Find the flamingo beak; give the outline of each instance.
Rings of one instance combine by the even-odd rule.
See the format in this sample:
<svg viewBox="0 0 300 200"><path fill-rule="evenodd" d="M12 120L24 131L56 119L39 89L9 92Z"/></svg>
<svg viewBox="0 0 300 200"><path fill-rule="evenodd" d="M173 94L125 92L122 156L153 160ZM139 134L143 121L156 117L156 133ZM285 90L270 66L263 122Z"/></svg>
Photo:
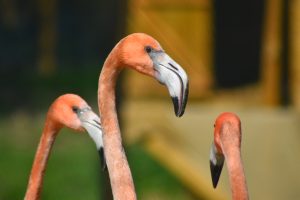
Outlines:
<svg viewBox="0 0 300 200"><path fill-rule="evenodd" d="M106 168L106 164L104 152L102 134L102 129L100 121L100 118L89 108L83 108L85 109L80 109L77 113L78 116L81 122L82 127L87 131L89 135L95 143L98 151L99 153L101 164L102 169L105 170Z"/></svg>
<svg viewBox="0 0 300 200"><path fill-rule="evenodd" d="M220 153L218 153L216 148L214 144L212 144L210 152L210 166L211 176L214 189L215 187L216 189L219 180L220 174L221 174L224 162L224 155Z"/></svg>
<svg viewBox="0 0 300 200"><path fill-rule="evenodd" d="M183 68L164 52L162 51L154 51L149 54L154 64L155 77L159 82L167 87L173 102L175 114L177 117L181 117L184 113L188 97L189 88L189 84L187 75Z"/></svg>

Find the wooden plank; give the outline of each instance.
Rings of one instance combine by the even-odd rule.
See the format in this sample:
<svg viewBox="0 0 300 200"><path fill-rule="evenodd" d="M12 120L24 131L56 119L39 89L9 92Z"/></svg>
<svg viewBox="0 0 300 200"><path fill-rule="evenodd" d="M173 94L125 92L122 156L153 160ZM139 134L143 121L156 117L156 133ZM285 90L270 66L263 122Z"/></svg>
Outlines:
<svg viewBox="0 0 300 200"><path fill-rule="evenodd" d="M136 0L134 1L130 1L135 3L135 7L137 6L141 8L166 7L170 8L171 7L179 7L177 6L183 7L181 6L188 7L205 7L211 4L212 3L208 0L172 0L171 2L168 0Z"/></svg>
<svg viewBox="0 0 300 200"><path fill-rule="evenodd" d="M223 200L228 199L228 195L223 192L216 192L212 187L211 183L207 182L205 177L203 177L201 173L194 163L194 161L189 159L183 152L171 145L167 142L166 138L161 137L162 133L156 133L158 134L153 134L145 141L144 145L147 151L153 156L161 163L165 166L174 174L179 178L184 185L188 186L189 190L196 196L200 199Z"/></svg>
<svg viewBox="0 0 300 200"><path fill-rule="evenodd" d="M266 13L265 18L263 38L262 47L262 64L261 62L262 69L261 74L262 72L262 80L263 100L266 105L273 106L278 106L280 102L280 95L281 67L281 54L282 46L281 42L282 34L282 0L266 0Z"/></svg>
<svg viewBox="0 0 300 200"><path fill-rule="evenodd" d="M49 0L39 0L41 1L37 1L38 13L40 17L39 26L38 50L39 54L37 64L39 73L42 75L48 75L53 74L56 68L56 57L55 53L56 47L56 42L57 36L56 27L57 1L55 0L47 1Z"/></svg>
<svg viewBox="0 0 300 200"><path fill-rule="evenodd" d="M289 6L290 14L290 32L289 38L290 52L290 58L289 56L290 64L290 75L289 73L290 78L291 98L292 103L299 112L300 110L300 11L299 13L300 7L300 1L298 0L293 0L295 1L290 1L290 8Z"/></svg>
<svg viewBox="0 0 300 200"><path fill-rule="evenodd" d="M205 163L203 168L203 156L197 154L194 158L188 153L194 150L191 146L187 147L186 138L182 138L180 134L172 125L176 120L181 120L173 116L172 105L168 106L160 101L151 101L149 104L138 101L134 101L131 103L127 102L123 108L122 113L122 117L124 120L124 126L123 130L125 142L129 145L135 143L139 143L156 159L162 164L180 180L194 195L200 199L229 199L229 194L225 192L224 187L220 187L216 190L213 189L210 177L208 157L208 153L205 157ZM151 123L143 123L146 121L151 121ZM151 110L155 112L150 112Z"/></svg>

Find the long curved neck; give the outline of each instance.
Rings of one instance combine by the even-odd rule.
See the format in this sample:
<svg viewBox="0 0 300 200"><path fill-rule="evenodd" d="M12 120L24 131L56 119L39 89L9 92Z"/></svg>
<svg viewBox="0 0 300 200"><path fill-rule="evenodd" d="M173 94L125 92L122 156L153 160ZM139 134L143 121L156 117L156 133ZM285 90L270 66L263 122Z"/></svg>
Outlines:
<svg viewBox="0 0 300 200"><path fill-rule="evenodd" d="M235 141L238 139L228 136L233 134L226 134L226 131L239 131L237 130L233 130L227 129L223 134L223 138L221 135L221 143L226 162L229 175L230 183L231 184L232 198L234 200L248 200L249 198L248 192L245 175L242 162L240 148L240 141Z"/></svg>
<svg viewBox="0 0 300 200"><path fill-rule="evenodd" d="M40 199L41 189L42 191L43 178L46 168L47 163L53 143L57 134L56 134L59 130L53 127L51 123L52 122L46 122L40 141L35 155L34 162L32 167L28 185L24 200L36 200Z"/></svg>
<svg viewBox="0 0 300 200"><path fill-rule="evenodd" d="M248 200L248 193L246 181L242 162L241 155L239 150L232 150L231 152L227 152L225 153L225 157L231 185L232 197L233 200Z"/></svg>
<svg viewBox="0 0 300 200"><path fill-rule="evenodd" d="M103 138L105 155L110 178L113 196L115 200L135 200L136 198L135 190L131 173L124 150L122 145L122 141L118 121L116 110L115 99L115 91L116 81L121 68L119 68L119 64L116 58L116 52L117 51L113 50L106 60L102 69L99 80L98 93L98 103L102 126L104 131Z"/></svg>

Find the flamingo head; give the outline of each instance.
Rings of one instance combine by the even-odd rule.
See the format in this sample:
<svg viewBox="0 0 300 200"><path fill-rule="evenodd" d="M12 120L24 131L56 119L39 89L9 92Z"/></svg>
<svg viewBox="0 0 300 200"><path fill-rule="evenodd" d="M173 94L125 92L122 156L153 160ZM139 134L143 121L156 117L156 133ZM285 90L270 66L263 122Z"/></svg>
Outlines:
<svg viewBox="0 0 300 200"><path fill-rule="evenodd" d="M74 130L82 132L83 131L87 131L89 135L95 143L98 151L99 151L103 169L105 165L104 162L103 144L102 135L102 130L101 126L100 119L92 110L88 104L79 96L74 94L66 94L57 98L51 106L48 113L47 117L51 119L50 121L54 122L58 128L67 127Z"/></svg>
<svg viewBox="0 0 300 200"><path fill-rule="evenodd" d="M223 112L225 113L220 114L217 118L214 125L214 141L211 147L210 154L210 167L213 186L215 189L217 185L222 171L223 166L225 158L223 151L224 145L224 144L228 142L232 143L233 141L236 145L240 146L241 140L241 125L239 117L236 114L228 112ZM237 131L231 131L233 130L239 130Z"/></svg>
<svg viewBox="0 0 300 200"><path fill-rule="evenodd" d="M120 48L122 64L127 67L132 68L143 74L153 77L168 88L169 93L173 101L175 114L179 117L183 115L184 113L188 97L188 78L186 73L180 65L176 62L164 51L160 45L155 39L148 35L143 33L135 33L123 38L117 46Z"/></svg>

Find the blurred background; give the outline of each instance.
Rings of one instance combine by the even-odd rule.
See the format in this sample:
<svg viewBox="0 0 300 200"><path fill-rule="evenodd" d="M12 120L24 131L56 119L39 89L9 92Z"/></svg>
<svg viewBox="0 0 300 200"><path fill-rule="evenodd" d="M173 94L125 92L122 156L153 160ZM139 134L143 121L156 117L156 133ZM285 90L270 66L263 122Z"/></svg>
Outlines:
<svg viewBox="0 0 300 200"><path fill-rule="evenodd" d="M219 113L226 111L236 112L241 118L243 131L242 154L251 199L300 199L300 162L298 158L300 150L300 55L300 0L255 0L244 2L236 0L221 1L201 0L114 0L110 1L30 0L0 0L0 135L0 199L23 199L32 163L42 130L47 110L54 99L63 93L75 93L80 95L97 111L97 92L99 74L105 58L117 42L126 35L135 32L145 32L158 40L167 53L186 69L190 82L190 95L185 115L179 119L175 117L171 100L166 89L151 79L135 72L125 70L121 75L117 90L119 103L118 107L124 142L139 199L230 199L230 186L225 166L217 190L212 188L209 167L209 149L213 139L213 123ZM42 199L111 199L107 172L102 172L94 143L85 135L63 129L57 138L45 174Z"/></svg>

